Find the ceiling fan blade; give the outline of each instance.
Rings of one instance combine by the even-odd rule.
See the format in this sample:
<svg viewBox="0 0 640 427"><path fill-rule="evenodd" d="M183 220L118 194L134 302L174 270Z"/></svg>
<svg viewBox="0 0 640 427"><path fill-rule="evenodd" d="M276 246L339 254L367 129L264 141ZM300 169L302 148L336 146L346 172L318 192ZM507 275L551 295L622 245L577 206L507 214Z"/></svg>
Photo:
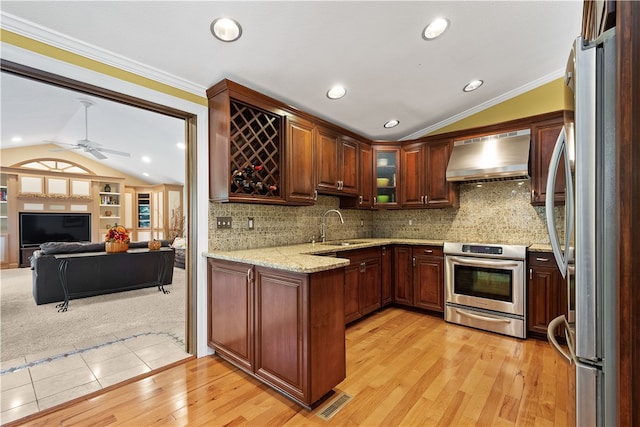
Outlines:
<svg viewBox="0 0 640 427"><path fill-rule="evenodd" d="M85 150L87 151L100 160L107 159L107 156L106 156L99 151L100 150Z"/></svg>
<svg viewBox="0 0 640 427"><path fill-rule="evenodd" d="M119 155L127 157L131 157L130 153L119 151L102 148L96 148L96 149L92 151L99 151L107 153Z"/></svg>
<svg viewBox="0 0 640 427"><path fill-rule="evenodd" d="M81 147L75 146L74 147L64 148L49 150L49 151L53 152L57 152L68 151L81 149Z"/></svg>

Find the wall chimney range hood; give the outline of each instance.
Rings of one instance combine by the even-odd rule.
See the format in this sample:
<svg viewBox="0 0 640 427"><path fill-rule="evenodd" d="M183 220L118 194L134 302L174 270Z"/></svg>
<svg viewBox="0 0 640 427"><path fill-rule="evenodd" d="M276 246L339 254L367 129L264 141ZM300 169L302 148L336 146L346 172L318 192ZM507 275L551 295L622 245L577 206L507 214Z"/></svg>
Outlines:
<svg viewBox="0 0 640 427"><path fill-rule="evenodd" d="M455 141L452 153L450 157L446 172L447 181L469 182L529 179L529 173L528 169L530 144L530 130L526 129L502 134L486 136L478 138Z"/></svg>

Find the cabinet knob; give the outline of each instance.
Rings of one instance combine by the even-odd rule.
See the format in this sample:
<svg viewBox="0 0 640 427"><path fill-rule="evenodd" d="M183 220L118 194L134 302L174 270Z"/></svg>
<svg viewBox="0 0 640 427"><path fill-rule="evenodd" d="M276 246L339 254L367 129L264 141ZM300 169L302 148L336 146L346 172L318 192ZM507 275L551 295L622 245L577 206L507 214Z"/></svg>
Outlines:
<svg viewBox="0 0 640 427"><path fill-rule="evenodd" d="M425 248L424 253L431 254L433 253L433 250L429 249L426 249Z"/></svg>
<svg viewBox="0 0 640 427"><path fill-rule="evenodd" d="M359 196L359 204L362 205L363 203L363 196Z"/></svg>
<svg viewBox="0 0 640 427"><path fill-rule="evenodd" d="M533 270L531 267L529 270L529 279L532 280L533 278Z"/></svg>
<svg viewBox="0 0 640 427"><path fill-rule="evenodd" d="M549 258L544 258L538 257L537 256L536 261L543 262L548 262L549 260Z"/></svg>
<svg viewBox="0 0 640 427"><path fill-rule="evenodd" d="M414 257L412 257L412 266L415 267L416 267L416 258Z"/></svg>
<svg viewBox="0 0 640 427"><path fill-rule="evenodd" d="M313 200L316 201L318 200L318 191L316 190L314 190Z"/></svg>

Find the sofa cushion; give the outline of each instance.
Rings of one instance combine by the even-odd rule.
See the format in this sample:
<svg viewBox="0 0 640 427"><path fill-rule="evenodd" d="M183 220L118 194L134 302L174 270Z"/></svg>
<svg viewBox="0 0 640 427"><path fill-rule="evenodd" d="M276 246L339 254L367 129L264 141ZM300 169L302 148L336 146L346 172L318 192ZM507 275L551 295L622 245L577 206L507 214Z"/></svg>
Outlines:
<svg viewBox="0 0 640 427"><path fill-rule="evenodd" d="M40 245L40 249L43 255L66 253L100 252L105 252L105 243L103 242L98 243L86 242L48 242Z"/></svg>

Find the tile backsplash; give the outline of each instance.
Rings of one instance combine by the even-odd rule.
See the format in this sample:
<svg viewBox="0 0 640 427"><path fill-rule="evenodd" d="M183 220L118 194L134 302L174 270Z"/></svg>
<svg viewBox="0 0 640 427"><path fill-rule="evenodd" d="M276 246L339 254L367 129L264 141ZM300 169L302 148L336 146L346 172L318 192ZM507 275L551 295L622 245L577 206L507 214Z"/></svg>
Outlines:
<svg viewBox="0 0 640 427"><path fill-rule="evenodd" d="M460 184L460 207L456 209L427 209L366 211L341 209L345 221L342 225L334 212L326 216L327 240L377 237L394 237L488 243L533 244L549 244L545 215L545 208L530 206L530 181L501 181L482 183L481 188L472 183ZM339 209L339 198L320 195L315 206L299 207L211 202L209 206L209 250L234 250L304 243L320 239L321 216L327 209ZM216 217L232 217L232 229L217 229ZM564 210L562 206L555 211L556 223L563 224ZM247 218L253 218L254 230L249 230Z"/></svg>

